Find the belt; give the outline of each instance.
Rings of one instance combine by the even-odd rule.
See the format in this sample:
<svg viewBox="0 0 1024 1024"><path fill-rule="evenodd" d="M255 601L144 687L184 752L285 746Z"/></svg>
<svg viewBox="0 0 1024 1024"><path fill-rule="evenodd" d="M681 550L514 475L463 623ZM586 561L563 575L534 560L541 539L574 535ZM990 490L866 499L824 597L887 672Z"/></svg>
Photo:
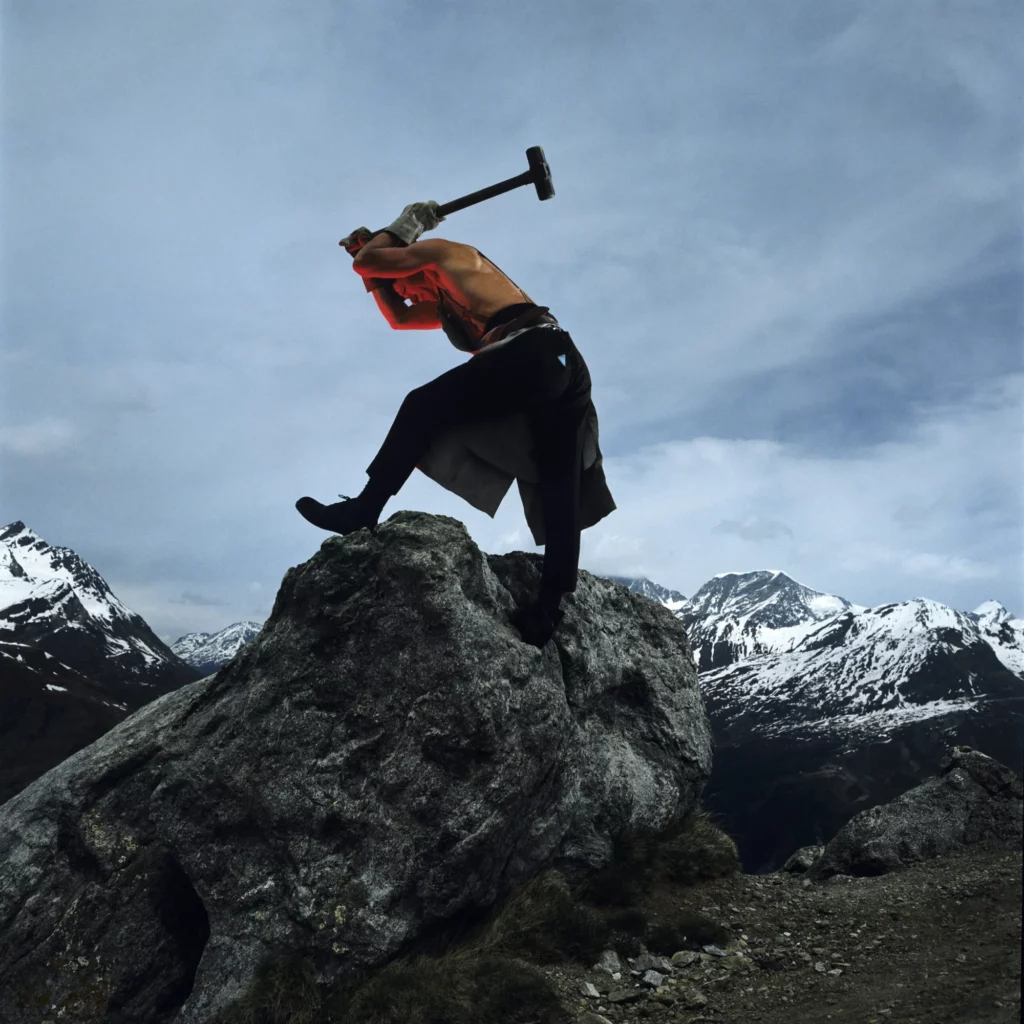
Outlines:
<svg viewBox="0 0 1024 1024"><path fill-rule="evenodd" d="M486 333L481 339L481 344L474 354L496 343L509 340L513 334L517 334L537 326L558 326L558 320L549 313L549 307L540 306L525 311L506 323L497 326Z"/></svg>

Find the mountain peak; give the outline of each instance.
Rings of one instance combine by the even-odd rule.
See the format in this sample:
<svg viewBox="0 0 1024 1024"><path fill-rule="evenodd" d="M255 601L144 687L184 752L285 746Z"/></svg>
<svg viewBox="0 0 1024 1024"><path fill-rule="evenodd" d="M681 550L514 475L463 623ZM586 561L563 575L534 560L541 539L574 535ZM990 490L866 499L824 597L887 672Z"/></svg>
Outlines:
<svg viewBox="0 0 1024 1024"><path fill-rule="evenodd" d="M719 579L732 576L746 577L751 576L761 577L767 575L774 578L780 575L785 575L782 570L750 570L752 571L739 572L733 571L716 574L712 579Z"/></svg>
<svg viewBox="0 0 1024 1024"><path fill-rule="evenodd" d="M180 685L193 675L152 632L141 617L122 604L96 569L70 548L49 545L19 520L0 530L0 626L8 638L35 645L93 680L136 699L148 689Z"/></svg>
<svg viewBox="0 0 1024 1024"><path fill-rule="evenodd" d="M726 605L734 604L738 601L745 604L752 604L766 599L771 595L789 591L800 597L828 596L801 585L781 570L754 570L745 572L730 572L718 574L699 588L690 601L692 611L708 613L724 611Z"/></svg>
<svg viewBox="0 0 1024 1024"><path fill-rule="evenodd" d="M780 570L756 570L744 573L725 573L717 575L700 587L687 604L682 616L690 628L695 660L702 671L771 650L783 650L805 633L809 626L858 608L843 598L814 590L799 583Z"/></svg>
<svg viewBox="0 0 1024 1024"><path fill-rule="evenodd" d="M984 602L974 609L971 614L982 620L998 623L1008 621L1014 618L1013 614L1000 602L993 599Z"/></svg>
<svg viewBox="0 0 1024 1024"><path fill-rule="evenodd" d="M627 587L630 591L660 603L675 612L685 605L686 599L684 595L677 591L668 589L652 581L645 576L637 577L615 576L609 576L602 577Z"/></svg>
<svg viewBox="0 0 1024 1024"><path fill-rule="evenodd" d="M32 543L36 541L41 541L41 538L25 525L23 521L17 520L0 529L0 543L9 542L18 539L20 543ZM21 536L26 539L20 540Z"/></svg>
<svg viewBox="0 0 1024 1024"><path fill-rule="evenodd" d="M218 670L225 664L233 659L242 647L259 634L265 624L254 620L243 620L232 624L213 634L202 632L194 632L183 635L170 645L170 649L185 662L204 674L209 674Z"/></svg>

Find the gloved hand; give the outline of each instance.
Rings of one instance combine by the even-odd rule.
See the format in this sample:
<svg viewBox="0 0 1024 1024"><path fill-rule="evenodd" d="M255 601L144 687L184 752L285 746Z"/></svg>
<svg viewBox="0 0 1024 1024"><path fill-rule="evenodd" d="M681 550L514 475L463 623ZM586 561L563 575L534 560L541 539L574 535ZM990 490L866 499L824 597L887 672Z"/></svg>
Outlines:
<svg viewBox="0 0 1024 1024"><path fill-rule="evenodd" d="M510 615L510 621L519 631L524 642L542 648L550 639L564 616L564 612L556 606L538 599L525 606L516 608Z"/></svg>
<svg viewBox="0 0 1024 1024"><path fill-rule="evenodd" d="M359 227L353 231L339 242L351 256L355 256L371 237L372 233L367 227Z"/></svg>
<svg viewBox="0 0 1024 1024"><path fill-rule="evenodd" d="M434 229L445 218L439 215L439 205L434 201L426 201L407 205L400 216L385 229L406 244L411 244L416 241L423 232Z"/></svg>
<svg viewBox="0 0 1024 1024"><path fill-rule="evenodd" d="M365 227L359 227L344 238L340 240L339 245L343 246L350 255L354 258L365 245L375 234ZM365 290L369 293L387 283L387 279L364 277L363 279Z"/></svg>

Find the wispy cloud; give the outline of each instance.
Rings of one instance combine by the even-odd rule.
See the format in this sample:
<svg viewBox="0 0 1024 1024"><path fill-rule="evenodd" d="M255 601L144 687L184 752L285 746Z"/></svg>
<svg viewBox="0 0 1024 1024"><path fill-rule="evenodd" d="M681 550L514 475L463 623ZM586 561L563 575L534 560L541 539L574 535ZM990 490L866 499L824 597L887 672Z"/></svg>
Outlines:
<svg viewBox="0 0 1024 1024"><path fill-rule="evenodd" d="M224 600L208 597L204 595L188 591L184 591L179 598L171 598L171 603L202 607L223 607L228 603Z"/></svg>
<svg viewBox="0 0 1024 1024"><path fill-rule="evenodd" d="M748 514L743 520L723 520L714 527L712 532L719 534L733 534L745 540L752 541L766 540L781 536L793 537L793 531L784 523Z"/></svg>
<svg viewBox="0 0 1024 1024"><path fill-rule="evenodd" d="M4 426L0 426L0 453L31 459L43 458L65 453L74 449L78 439L78 433L73 423L53 416L48 416L33 422Z"/></svg>
<svg viewBox="0 0 1024 1024"><path fill-rule="evenodd" d="M612 491L632 496L610 519L584 533L584 563L600 571L644 574L690 593L716 573L779 565L806 585L839 593L859 603L876 604L917 595L972 608L988 594L1014 597L1024 556L1020 526L1024 495L1021 472L1024 373L979 390L968 404L922 411L913 436L872 446L845 457L814 456L778 442L704 438L653 445L634 454L606 460Z"/></svg>

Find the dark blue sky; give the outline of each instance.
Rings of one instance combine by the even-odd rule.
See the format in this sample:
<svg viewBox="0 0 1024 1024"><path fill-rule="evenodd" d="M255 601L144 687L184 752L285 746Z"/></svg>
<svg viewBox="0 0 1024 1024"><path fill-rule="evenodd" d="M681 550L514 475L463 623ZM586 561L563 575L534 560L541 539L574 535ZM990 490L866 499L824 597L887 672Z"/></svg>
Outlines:
<svg viewBox="0 0 1024 1024"><path fill-rule="evenodd" d="M563 322L590 364L608 480L619 510L583 535L581 567L600 573L643 574L689 595L714 574L775 566L805 584L868 606L923 595L967 610L992 597L1024 615L1021 225L1020 5L1008 2L605 2L425 3L255 0L246 4L3 2L2 11L3 352L0 356L0 522L22 519L48 541L77 549L164 638L267 614L284 570L310 556L324 538L293 511L295 498L355 492L405 393L464 359L439 332L391 332L335 244L355 225L382 226L414 200L445 201L524 170L527 146L544 146L557 194L544 204L527 188L451 216L435 234L478 246ZM384 513L412 507L458 517L485 551L533 550L514 488L493 521L417 474Z"/></svg>

